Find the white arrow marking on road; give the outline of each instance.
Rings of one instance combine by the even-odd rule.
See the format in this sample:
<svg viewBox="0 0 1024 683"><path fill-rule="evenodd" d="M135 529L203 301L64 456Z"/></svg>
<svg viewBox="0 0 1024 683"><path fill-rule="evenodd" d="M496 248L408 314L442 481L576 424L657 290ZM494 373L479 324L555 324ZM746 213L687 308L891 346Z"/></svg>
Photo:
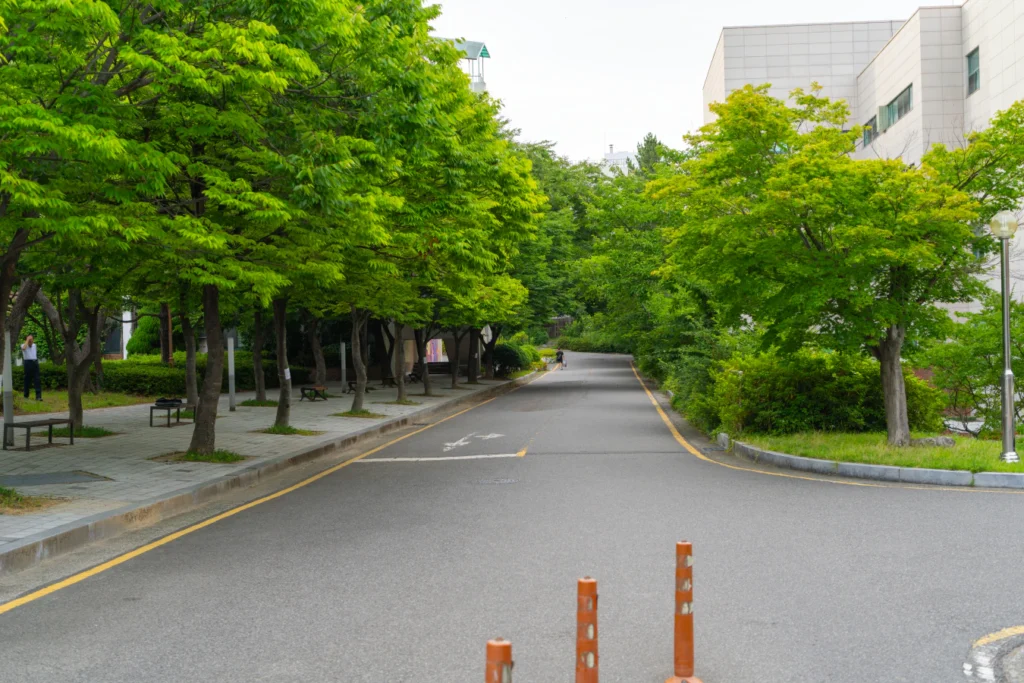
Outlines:
<svg viewBox="0 0 1024 683"><path fill-rule="evenodd" d="M355 462L360 463L387 463L410 462L424 462L447 461L469 460L486 459L496 459L517 458L519 454L491 454L487 455L451 456L412 458L386 458L364 459Z"/></svg>
<svg viewBox="0 0 1024 683"><path fill-rule="evenodd" d="M444 452L448 452L457 448L465 446L470 444L470 438L476 434L472 433L455 442L446 443L444 448Z"/></svg>
<svg viewBox="0 0 1024 683"><path fill-rule="evenodd" d="M502 438L506 435L493 433L486 435L480 435L475 438L485 440L489 440L498 438Z"/></svg>

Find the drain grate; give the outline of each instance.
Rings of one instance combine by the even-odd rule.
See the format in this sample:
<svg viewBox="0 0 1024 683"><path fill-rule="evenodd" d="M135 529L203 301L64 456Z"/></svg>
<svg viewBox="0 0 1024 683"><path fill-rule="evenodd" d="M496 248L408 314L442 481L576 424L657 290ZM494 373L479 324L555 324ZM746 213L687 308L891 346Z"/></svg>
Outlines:
<svg viewBox="0 0 1024 683"><path fill-rule="evenodd" d="M517 479L505 478L494 478L492 479L486 479L480 480L476 483L483 485L505 485L517 483Z"/></svg>
<svg viewBox="0 0 1024 683"><path fill-rule="evenodd" d="M110 481L106 477L83 471L72 471L70 472L60 472L26 475L12 475L0 476L0 486L16 487L79 483L89 483L99 481Z"/></svg>

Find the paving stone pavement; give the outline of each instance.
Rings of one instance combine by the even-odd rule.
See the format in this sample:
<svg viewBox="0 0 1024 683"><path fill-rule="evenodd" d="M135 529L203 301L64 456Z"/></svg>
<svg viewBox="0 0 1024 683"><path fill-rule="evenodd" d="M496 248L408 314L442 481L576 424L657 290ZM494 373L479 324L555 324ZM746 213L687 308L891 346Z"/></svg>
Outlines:
<svg viewBox="0 0 1024 683"><path fill-rule="evenodd" d="M247 461L231 464L176 462L156 462L153 458L187 448L192 433L191 422L183 420L181 426L163 427L155 414L153 428L149 427L149 404L86 411L86 425L108 428L117 435L92 439L78 438L72 447L66 439L54 439L60 446L22 451L14 450L0 451L0 476L84 472L101 477L87 482L17 486L17 491L29 495L61 498L64 502L35 513L0 516L0 553L7 544L90 516L217 479L263 461L305 450L393 418L411 415L466 396L500 383L492 380L458 390L449 389L441 376L432 382L436 397L416 396L423 389L413 386L409 398L421 404L414 406L388 405L397 398L396 390L377 387L367 395L365 409L387 416L379 419L337 417L332 414L349 410L352 397L341 394L341 383L328 384L329 401L300 401L297 386L291 409L291 425L299 429L323 432L316 436L287 436L258 433L273 424L277 408L238 406L236 412L229 412L227 394L220 398L217 425L217 446L247 457ZM238 403L255 396L253 392L236 394ZM67 415L56 413L31 416L38 419ZM46 445L45 436L32 438L35 444ZM276 398L276 391L268 393L268 398Z"/></svg>

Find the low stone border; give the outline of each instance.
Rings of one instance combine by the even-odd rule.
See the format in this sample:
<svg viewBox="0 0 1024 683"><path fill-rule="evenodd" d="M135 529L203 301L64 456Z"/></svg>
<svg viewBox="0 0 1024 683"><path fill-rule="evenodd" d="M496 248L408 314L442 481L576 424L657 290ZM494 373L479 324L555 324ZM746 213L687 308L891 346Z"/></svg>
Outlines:
<svg viewBox="0 0 1024 683"><path fill-rule="evenodd" d="M732 446L736 454L757 463L766 463L777 467L820 474L833 475L864 479L905 483L950 486L969 486L993 488L1024 489L1024 473L1004 473L986 472L977 474L967 471L959 471L901 467L841 462L796 456L760 449L744 443L733 441Z"/></svg>
<svg viewBox="0 0 1024 683"><path fill-rule="evenodd" d="M505 394L531 380L536 372L524 377L363 429L335 440L297 449L275 459L256 464L232 474L142 502L87 517L11 543L0 552L0 574L23 570L40 562L69 552L96 541L113 537L130 530L144 527L186 512L232 490L252 486L264 479L285 470L363 441L407 426L414 422L453 412L460 408Z"/></svg>
<svg viewBox="0 0 1024 683"><path fill-rule="evenodd" d="M984 644L972 646L962 667L966 680L977 683L1013 683L1021 680L1020 650L1024 645L1024 637L1019 628L1007 629L1006 635L996 634L979 642Z"/></svg>

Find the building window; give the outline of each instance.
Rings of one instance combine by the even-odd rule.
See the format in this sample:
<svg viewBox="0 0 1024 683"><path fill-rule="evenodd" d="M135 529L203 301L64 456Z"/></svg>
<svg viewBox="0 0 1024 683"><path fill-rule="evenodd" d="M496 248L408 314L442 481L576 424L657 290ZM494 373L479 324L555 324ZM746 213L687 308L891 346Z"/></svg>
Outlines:
<svg viewBox="0 0 1024 683"><path fill-rule="evenodd" d="M893 100L888 104L880 108L878 119L880 131L884 132L886 130L913 110L913 93L911 84Z"/></svg>
<svg viewBox="0 0 1024 683"><path fill-rule="evenodd" d="M981 85L980 72L980 49L978 47L967 56L968 92L968 96L979 90Z"/></svg>
<svg viewBox="0 0 1024 683"><path fill-rule="evenodd" d="M864 147L870 146L874 140L878 138L879 134L877 122L877 117L872 117L865 125L863 133L863 143Z"/></svg>

